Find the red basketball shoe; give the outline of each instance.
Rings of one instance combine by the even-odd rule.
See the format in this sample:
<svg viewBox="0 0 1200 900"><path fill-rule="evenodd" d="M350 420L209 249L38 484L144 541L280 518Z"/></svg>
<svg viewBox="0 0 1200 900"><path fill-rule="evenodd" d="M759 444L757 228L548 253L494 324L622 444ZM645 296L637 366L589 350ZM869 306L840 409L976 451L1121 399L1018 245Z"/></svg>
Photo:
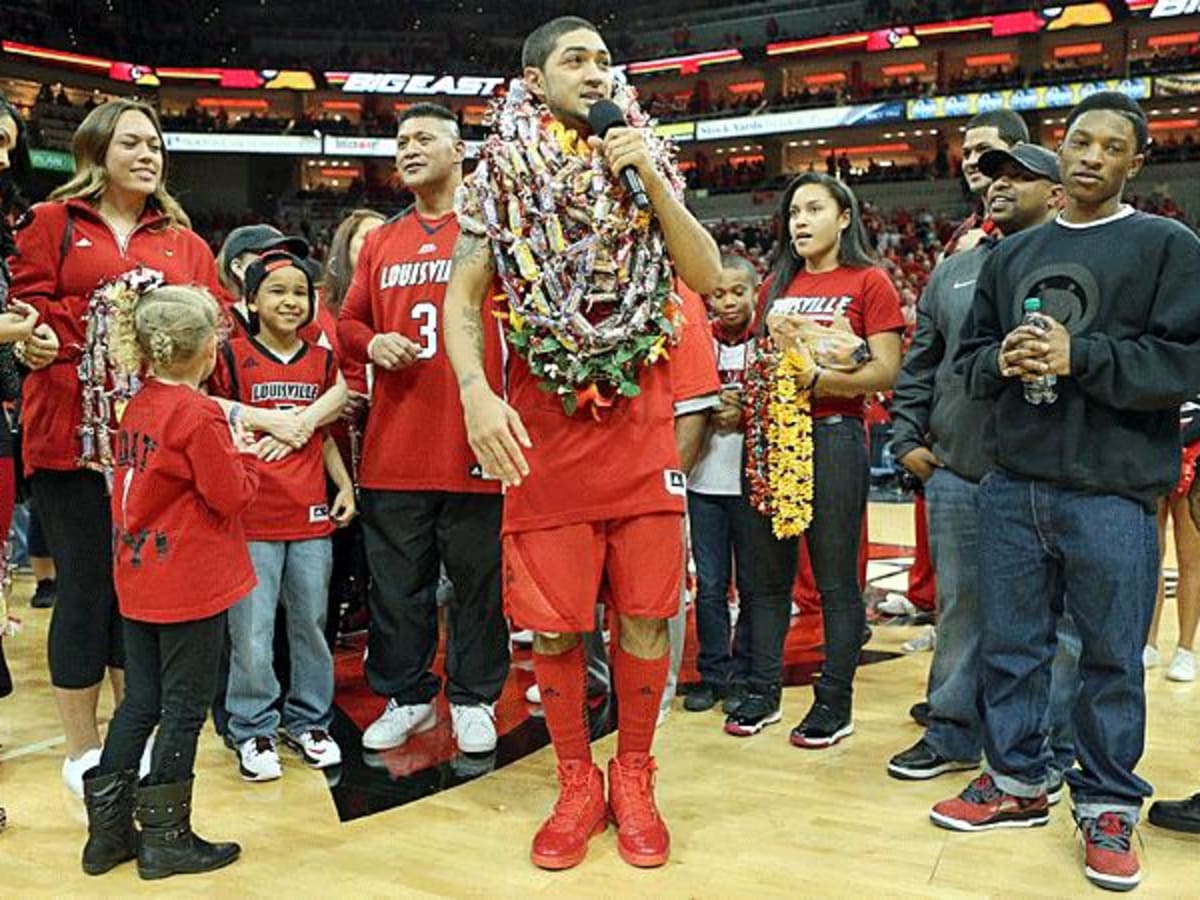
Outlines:
<svg viewBox="0 0 1200 900"><path fill-rule="evenodd" d="M931 809L930 816L935 824L948 829L960 831L979 831L1001 828L1043 826L1049 821L1048 800L1045 792L1034 798L1024 798L1009 794L998 787L990 774L984 773L976 778L956 797L939 802Z"/></svg>
<svg viewBox="0 0 1200 900"><path fill-rule="evenodd" d="M1102 888L1117 891L1128 891L1136 887L1141 879L1140 864L1132 843L1134 821L1131 816L1119 812L1107 811L1094 818L1083 818L1078 820L1078 826L1085 848L1085 875L1092 883Z"/></svg>
<svg viewBox="0 0 1200 900"><path fill-rule="evenodd" d="M544 869L559 870L575 867L586 857L589 839L607 828L607 809L605 801L603 773L591 761L572 760L559 763L557 771L560 793L550 817L544 822L533 839L530 858L534 864Z"/></svg>
<svg viewBox="0 0 1200 900"><path fill-rule="evenodd" d="M654 797L654 778L656 766L651 756L630 754L623 758L613 758L609 764L609 802L612 816L618 827L618 849L622 858L631 865L639 867L656 867L665 864L669 856L670 838L668 829L657 808Z"/></svg>

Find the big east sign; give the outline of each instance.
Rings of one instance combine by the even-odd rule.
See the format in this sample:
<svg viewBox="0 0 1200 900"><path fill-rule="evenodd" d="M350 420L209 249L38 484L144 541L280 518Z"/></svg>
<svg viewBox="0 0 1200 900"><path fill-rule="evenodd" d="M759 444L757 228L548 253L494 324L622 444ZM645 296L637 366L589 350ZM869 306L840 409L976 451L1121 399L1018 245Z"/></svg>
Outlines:
<svg viewBox="0 0 1200 900"><path fill-rule="evenodd" d="M443 75L354 72L347 74L342 87L343 92L352 93L469 96L490 96L498 86L504 82L504 78Z"/></svg>
<svg viewBox="0 0 1200 900"><path fill-rule="evenodd" d="M1192 14L1200 12L1200 0L1158 0L1151 12L1151 18L1166 18Z"/></svg>

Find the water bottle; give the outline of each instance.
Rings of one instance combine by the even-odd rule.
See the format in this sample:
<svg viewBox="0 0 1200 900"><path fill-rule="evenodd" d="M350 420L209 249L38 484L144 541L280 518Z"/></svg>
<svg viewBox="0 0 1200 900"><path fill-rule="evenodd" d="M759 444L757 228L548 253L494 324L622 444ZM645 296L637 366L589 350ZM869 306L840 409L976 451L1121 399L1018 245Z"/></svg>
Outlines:
<svg viewBox="0 0 1200 900"><path fill-rule="evenodd" d="M1033 381L1023 382L1024 397L1027 402L1033 405L1052 404L1057 400L1056 383L1057 379L1054 374L1048 374L1039 377ZM1041 311L1041 299L1036 297L1029 297L1024 302L1024 314L1022 325L1030 325L1042 331L1048 331L1047 325Z"/></svg>

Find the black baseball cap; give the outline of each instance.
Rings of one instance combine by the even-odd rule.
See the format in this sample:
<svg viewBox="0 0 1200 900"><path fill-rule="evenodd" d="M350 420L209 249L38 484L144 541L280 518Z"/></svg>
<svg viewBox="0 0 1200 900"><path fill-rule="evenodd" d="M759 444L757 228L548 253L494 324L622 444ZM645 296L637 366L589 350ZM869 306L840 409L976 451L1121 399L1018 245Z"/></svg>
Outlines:
<svg viewBox="0 0 1200 900"><path fill-rule="evenodd" d="M1047 179L1056 184L1062 183L1056 154L1040 145L1024 142L1018 142L1009 149L994 149L986 151L979 159L978 166L981 173L994 179L1005 162L1011 161L1036 176Z"/></svg>
<svg viewBox="0 0 1200 900"><path fill-rule="evenodd" d="M273 226L262 224L238 227L232 230L227 237L220 251L219 258L226 277L230 275L229 267L232 261L245 252L263 253L273 250L279 250L300 258L307 258L311 250L305 240L299 237L285 235Z"/></svg>

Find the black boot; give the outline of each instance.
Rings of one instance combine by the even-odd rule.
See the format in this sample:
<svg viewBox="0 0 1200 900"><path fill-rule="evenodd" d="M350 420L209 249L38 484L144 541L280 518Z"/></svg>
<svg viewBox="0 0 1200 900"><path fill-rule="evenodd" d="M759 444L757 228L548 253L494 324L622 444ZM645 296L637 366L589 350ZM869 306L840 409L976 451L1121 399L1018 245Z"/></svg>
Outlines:
<svg viewBox="0 0 1200 900"><path fill-rule="evenodd" d="M190 824L192 790L194 782L194 776L184 781L165 785L138 785L136 816L142 831L137 853L139 874L142 879L158 879L177 874L201 873L221 868L235 861L240 853L240 846L232 842L213 844L193 834Z"/></svg>
<svg viewBox="0 0 1200 900"><path fill-rule="evenodd" d="M133 821L135 784L137 780L136 769L108 775L98 775L98 767L94 767L83 775L84 798L87 812L89 836L82 855L82 868L85 873L91 875L104 874L116 866L137 856L137 837Z"/></svg>

